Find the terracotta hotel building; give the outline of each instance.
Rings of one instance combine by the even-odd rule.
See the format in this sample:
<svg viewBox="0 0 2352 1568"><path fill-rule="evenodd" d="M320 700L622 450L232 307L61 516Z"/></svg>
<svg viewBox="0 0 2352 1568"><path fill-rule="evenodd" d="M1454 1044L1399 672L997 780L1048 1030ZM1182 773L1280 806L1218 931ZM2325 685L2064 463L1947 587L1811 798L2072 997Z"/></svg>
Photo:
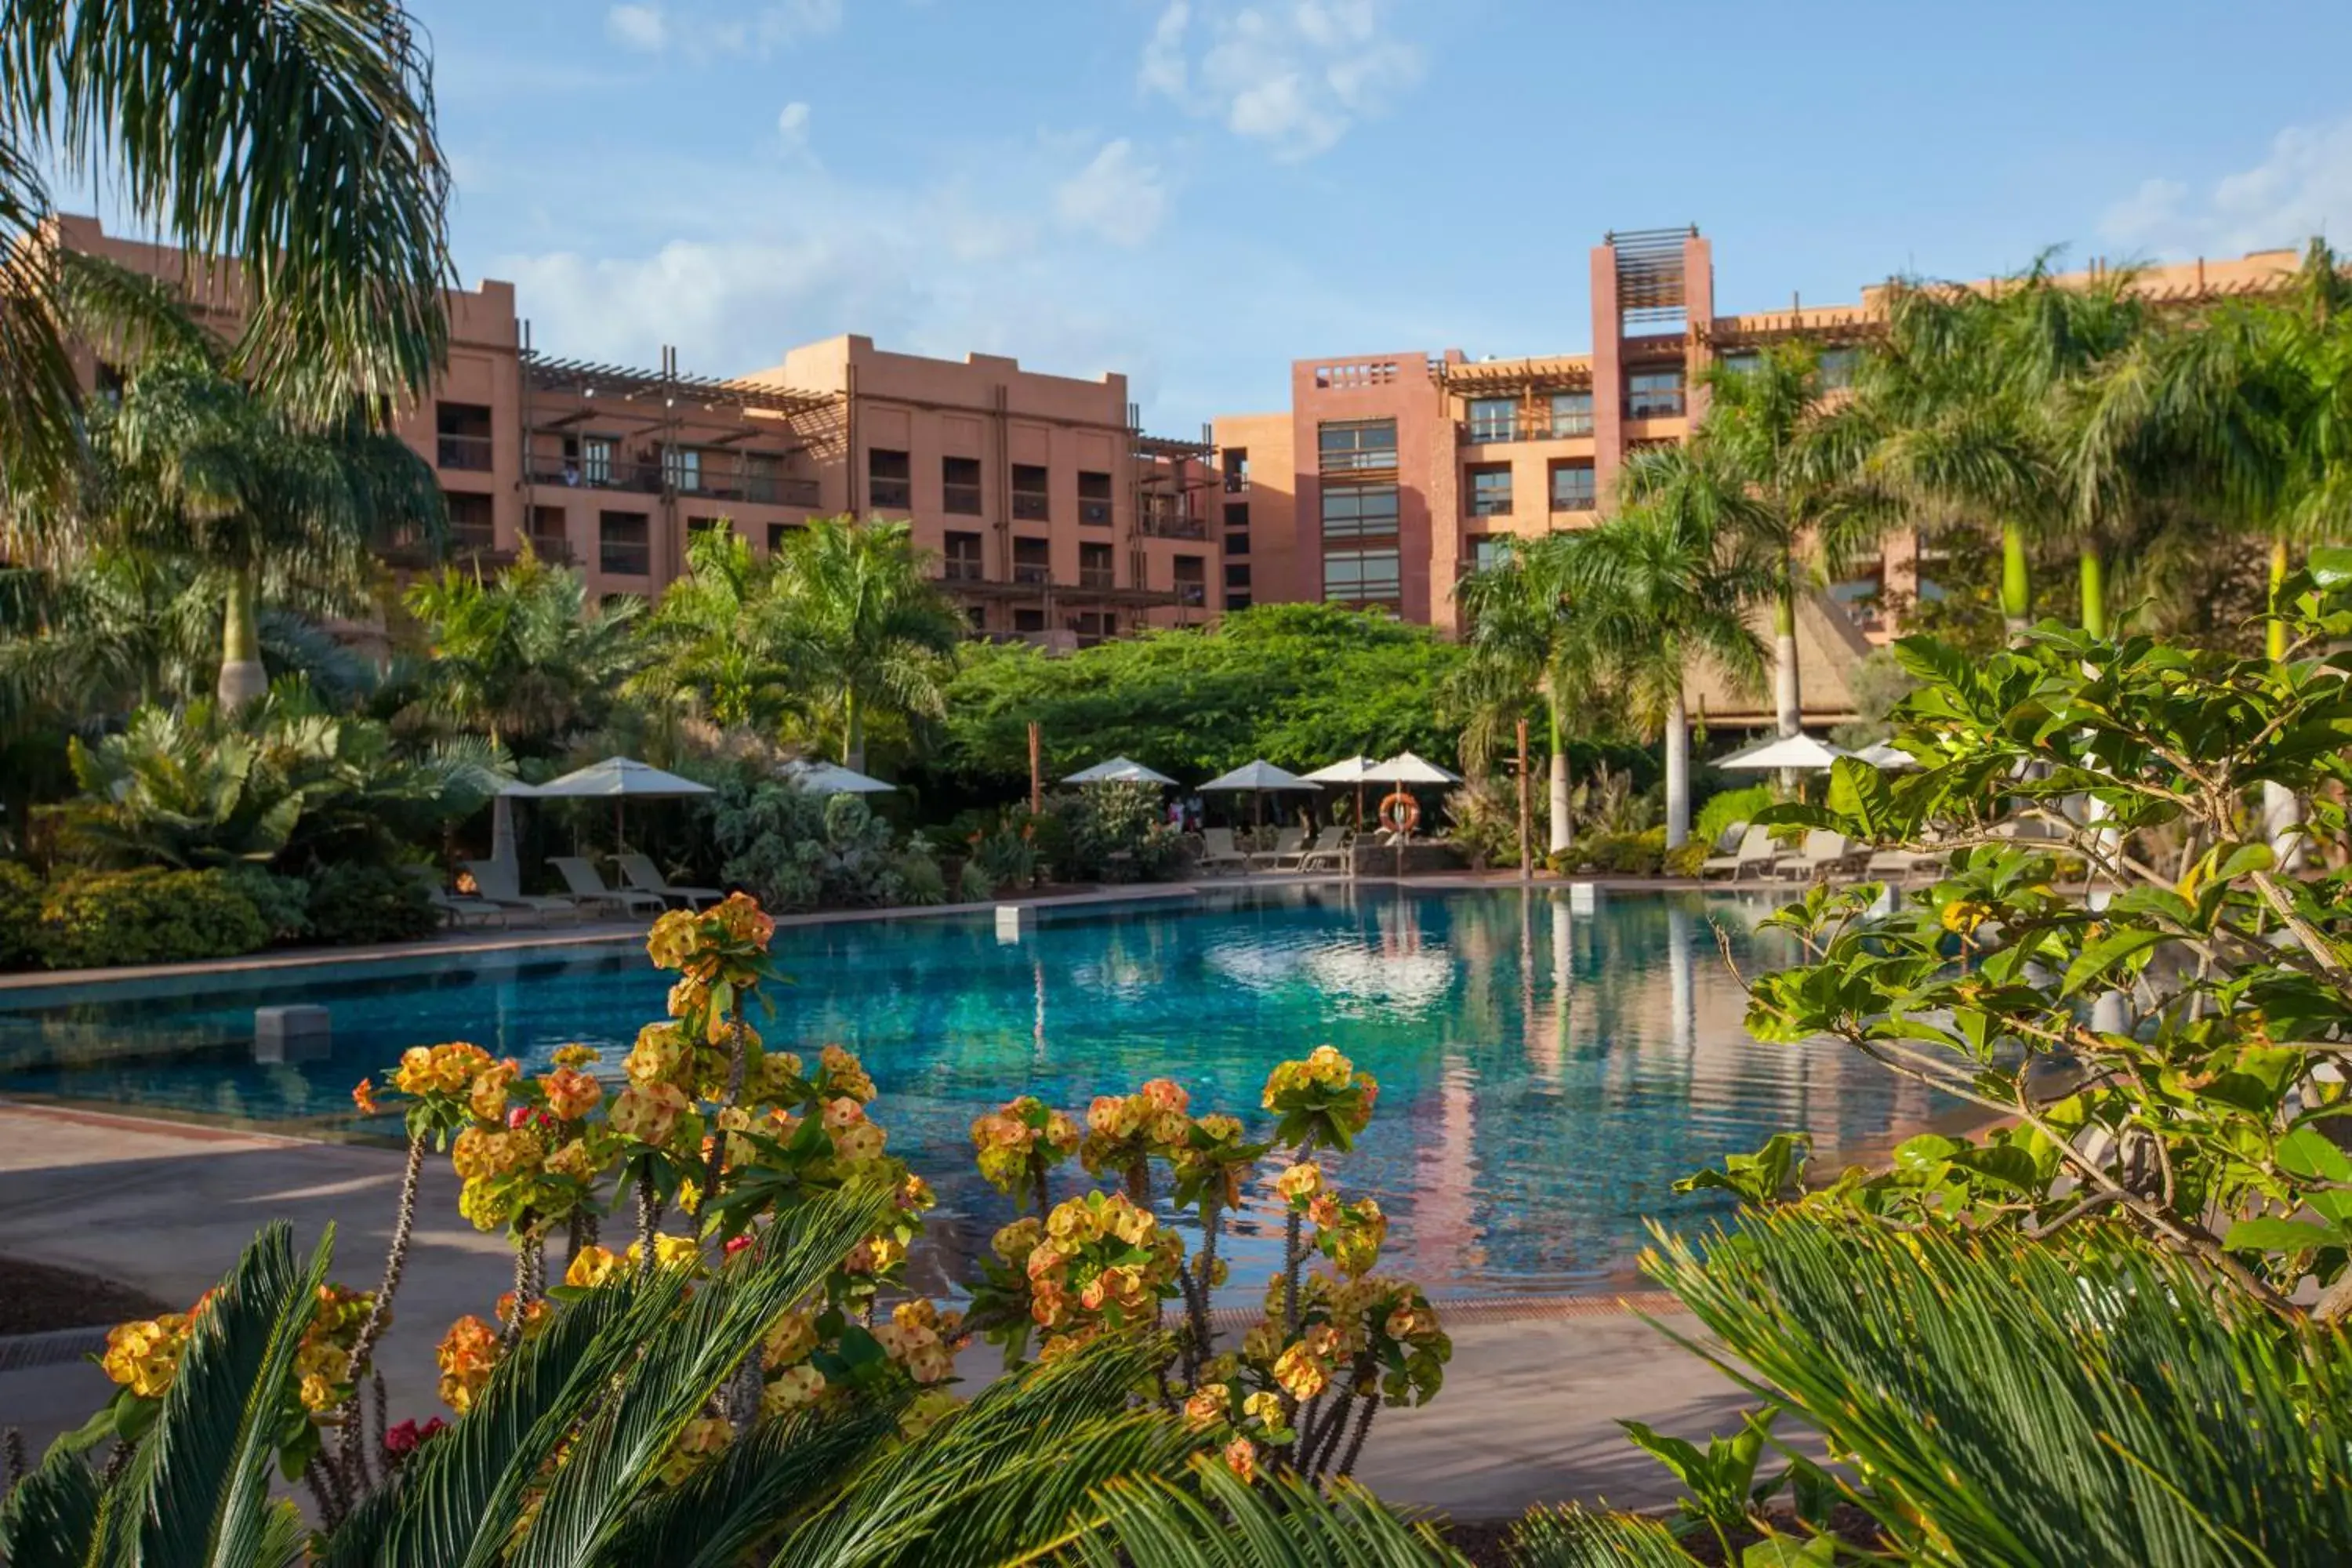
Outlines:
<svg viewBox="0 0 2352 1568"><path fill-rule="evenodd" d="M727 526L765 551L813 517L846 513L907 519L976 634L1072 648L1142 626L1198 625L1253 603L1323 600L1386 608L1406 619L1458 630L1453 585L1513 537L1592 524L1628 452L1685 438L1704 409L1699 372L1793 335L1820 342L1832 384L1884 318L1884 289L1866 289L1860 303L1718 317L1710 242L1693 228L1612 233L1590 253L1590 353L1475 361L1450 348L1296 361L1286 411L1219 417L1194 440L1146 435L1119 374L1089 380L1044 374L992 355L950 361L893 353L850 334L793 349L773 367L725 380L687 373L667 350L657 369L570 360L537 348L508 282L451 293L449 367L430 397L401 416L400 434L436 468L461 555L495 563L522 547L581 566L596 593L655 595L680 574L692 531ZM1836 719L1851 706L1842 673L1888 630L1878 609L1881 588L1918 591L1917 542L1891 540L1875 569L1804 608L1799 622L1808 718ZM2177 301L2275 288L2297 258L2275 251L2150 270L2140 287ZM161 278L184 276L178 252L106 235L95 218L57 219L58 242ZM1711 712L1727 719L1757 711L1754 700L1712 693ZM394 565L422 560L388 541Z"/></svg>

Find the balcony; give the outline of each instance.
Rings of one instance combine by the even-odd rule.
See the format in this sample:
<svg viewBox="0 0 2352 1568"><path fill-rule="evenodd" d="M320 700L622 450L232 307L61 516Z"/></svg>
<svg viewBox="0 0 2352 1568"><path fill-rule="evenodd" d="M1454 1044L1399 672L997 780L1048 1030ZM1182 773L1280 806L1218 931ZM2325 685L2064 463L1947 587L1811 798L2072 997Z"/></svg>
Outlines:
<svg viewBox="0 0 2352 1568"><path fill-rule="evenodd" d="M1354 475L1393 472L1398 467L1398 449L1391 447L1327 449L1319 453L1319 473L1323 475Z"/></svg>
<svg viewBox="0 0 2352 1568"><path fill-rule="evenodd" d="M1591 414L1547 416L1539 413L1509 424L1489 421L1458 422L1459 437L1464 444L1477 445L1589 437L1593 435L1593 421Z"/></svg>
<svg viewBox="0 0 2352 1568"><path fill-rule="evenodd" d="M1078 575L1078 584L1081 589L1109 590L1117 587L1115 567L1081 567Z"/></svg>
<svg viewBox="0 0 2352 1568"><path fill-rule="evenodd" d="M752 473L722 473L706 469L680 476L679 493L718 500L741 501L754 504L794 506L814 509L819 505L818 483L815 479Z"/></svg>
<svg viewBox="0 0 2352 1568"><path fill-rule="evenodd" d="M965 485L950 483L943 486L942 496L943 510L950 514L979 516L983 514L982 487L977 484Z"/></svg>
<svg viewBox="0 0 2352 1568"><path fill-rule="evenodd" d="M1178 604L1186 606L1197 607L1205 606L1207 600L1205 581L1189 581L1180 580L1173 585Z"/></svg>
<svg viewBox="0 0 2352 1568"><path fill-rule="evenodd" d="M1108 527L1113 521L1113 503L1108 500L1082 500L1079 503L1079 520L1082 524Z"/></svg>
<svg viewBox="0 0 2352 1568"><path fill-rule="evenodd" d="M1171 506L1151 506L1147 497L1147 506L1139 521L1139 531L1148 537L1202 541L1209 537L1204 521L1176 510Z"/></svg>
<svg viewBox="0 0 2352 1568"><path fill-rule="evenodd" d="M984 580L983 563L978 559L949 557L942 563L942 580L950 582L977 582Z"/></svg>
<svg viewBox="0 0 2352 1568"><path fill-rule="evenodd" d="M531 482L548 485L650 494L659 494L663 486L663 471L657 463L605 462L585 466L577 458L532 455L528 468Z"/></svg>
<svg viewBox="0 0 2352 1568"><path fill-rule="evenodd" d="M485 472L492 470L494 458L494 440L489 435L443 434L436 436L436 466L444 469Z"/></svg>
<svg viewBox="0 0 2352 1568"><path fill-rule="evenodd" d="M534 532L530 537L532 552L541 562L552 565L570 566L575 563L575 554L568 538L565 534Z"/></svg>
<svg viewBox="0 0 2352 1568"><path fill-rule="evenodd" d="M1249 483L1246 470L1229 470L1223 473L1223 490L1229 494L1239 494L1245 491Z"/></svg>
<svg viewBox="0 0 2352 1568"><path fill-rule="evenodd" d="M1018 521L1045 521L1050 520L1049 501L1047 493L1040 491L1025 491L1017 489L1012 492L1012 517Z"/></svg>
<svg viewBox="0 0 2352 1568"><path fill-rule="evenodd" d="M1051 569L1049 564L1042 563L1026 563L1017 562L1013 564L1012 580L1016 584L1043 586L1051 584Z"/></svg>
<svg viewBox="0 0 2352 1568"><path fill-rule="evenodd" d="M1642 420L1684 416L1686 411L1686 400L1684 392L1676 390L1637 391L1628 395L1625 405L1625 417L1630 420Z"/></svg>

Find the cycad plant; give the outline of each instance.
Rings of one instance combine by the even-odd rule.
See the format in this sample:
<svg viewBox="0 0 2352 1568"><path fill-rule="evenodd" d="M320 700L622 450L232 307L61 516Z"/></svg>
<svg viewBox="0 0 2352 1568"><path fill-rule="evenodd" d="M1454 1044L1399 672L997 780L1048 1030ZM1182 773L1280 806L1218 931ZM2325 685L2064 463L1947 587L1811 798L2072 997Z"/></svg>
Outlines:
<svg viewBox="0 0 2352 1568"><path fill-rule="evenodd" d="M1640 452L1627 464L1620 510L1597 529L1562 536L1569 581L1581 615L1589 617L1591 640L1638 720L1664 734L1666 847L1678 848L1690 835L1690 802L1686 685L1693 665L1709 659L1738 686L1760 689L1765 668L1763 649L1748 619L1749 610L1773 594L1780 579L1776 562L1738 523L1749 505L1703 448L1678 446Z"/></svg>
<svg viewBox="0 0 2352 1568"><path fill-rule="evenodd" d="M237 380L302 420L340 425L355 393L375 405L423 389L439 364L447 338L442 288L453 279L443 234L446 171L436 140L428 63L403 7L390 0L187 0L139 5L9 0L0 66L0 250L11 258L9 288L0 291L0 479L15 495L58 501L69 493L80 439L79 387L68 353L76 262L52 243L47 168L104 185L139 222L193 252L192 286L215 290L230 282L202 258L245 258L234 279L244 316L226 366Z"/></svg>

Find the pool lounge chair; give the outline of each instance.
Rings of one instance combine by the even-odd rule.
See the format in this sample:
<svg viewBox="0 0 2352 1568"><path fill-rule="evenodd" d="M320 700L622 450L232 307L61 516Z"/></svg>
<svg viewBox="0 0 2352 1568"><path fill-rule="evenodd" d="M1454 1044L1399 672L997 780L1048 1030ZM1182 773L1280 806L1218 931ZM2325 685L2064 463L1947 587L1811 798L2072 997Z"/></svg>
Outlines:
<svg viewBox="0 0 2352 1568"><path fill-rule="evenodd" d="M1307 836L1303 829L1293 827L1279 829L1273 848L1254 852L1247 858L1251 868L1283 869L1285 861L1291 861L1291 868L1295 868L1298 858L1303 852Z"/></svg>
<svg viewBox="0 0 2352 1568"><path fill-rule="evenodd" d="M662 877L657 868L648 856L635 852L617 855L614 858L624 879L630 888L667 900L676 899L690 909L699 909L703 904L719 901L725 895L718 889L668 884Z"/></svg>
<svg viewBox="0 0 2352 1568"><path fill-rule="evenodd" d="M656 913L667 910L667 900L657 894L627 888L616 889L607 886L592 863L580 857L551 857L549 861L562 877L574 900L584 907L605 906L629 915L647 909Z"/></svg>
<svg viewBox="0 0 2352 1568"><path fill-rule="evenodd" d="M543 920L551 913L564 912L579 918L582 906L571 898L521 894L515 868L494 860L468 860L464 863L475 879L479 899L509 910L521 909Z"/></svg>
<svg viewBox="0 0 2352 1568"><path fill-rule="evenodd" d="M1327 863L1333 868L1344 869L1348 862L1347 828L1334 826L1325 827L1310 847L1306 848L1297 858L1295 868L1303 871L1309 870Z"/></svg>
<svg viewBox="0 0 2352 1568"><path fill-rule="evenodd" d="M1699 866L1702 880L1721 873L1736 882L1752 872L1760 877L1769 872L1781 851L1773 844L1769 827L1753 825L1738 825L1735 829L1727 829L1724 837L1734 842L1730 850L1707 856ZM1720 852L1724 847L1719 839L1717 847Z"/></svg>
<svg viewBox="0 0 2352 1568"><path fill-rule="evenodd" d="M1827 829L1810 829L1806 833L1801 847L1793 853L1780 856L1772 863L1774 876L1793 880L1810 880L1841 868L1851 868L1860 858L1845 836Z"/></svg>
<svg viewBox="0 0 2352 1568"><path fill-rule="evenodd" d="M441 885L440 873L429 868L412 867L408 873L424 889L429 903L441 916L446 926L455 930L469 922L485 925L494 918L503 926L508 923L510 910L486 899L454 893Z"/></svg>
<svg viewBox="0 0 2352 1568"><path fill-rule="evenodd" d="M1864 868L1864 877L1903 882L1924 870L1931 871L1944 864L1943 858L1934 854L1901 849L1882 849L1872 852Z"/></svg>
<svg viewBox="0 0 2352 1568"><path fill-rule="evenodd" d="M1214 872L1235 868L1247 871L1250 858L1236 847L1231 828L1205 828L1202 836L1202 847L1197 863L1202 872Z"/></svg>

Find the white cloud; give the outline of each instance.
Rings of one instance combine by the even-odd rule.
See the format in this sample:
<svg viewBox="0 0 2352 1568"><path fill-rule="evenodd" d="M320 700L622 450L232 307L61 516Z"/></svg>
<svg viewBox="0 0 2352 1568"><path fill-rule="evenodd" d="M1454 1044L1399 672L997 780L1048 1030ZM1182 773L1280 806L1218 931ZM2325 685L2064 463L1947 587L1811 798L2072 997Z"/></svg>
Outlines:
<svg viewBox="0 0 2352 1568"><path fill-rule="evenodd" d="M2197 254L2225 256L2260 249L2298 247L2312 235L2352 236L2352 118L2326 126L2290 128L2279 133L2262 163L2225 176L2201 195L2177 179L2151 178L2101 216L2100 232L2111 241L2170 256Z"/></svg>
<svg viewBox="0 0 2352 1568"><path fill-rule="evenodd" d="M1140 245L1156 231L1165 215L1169 195L1159 170L1140 158L1129 140L1122 138L1108 142L1084 168L1058 185L1055 194L1055 212L1066 226L1093 234L1111 243L1128 247Z"/></svg>
<svg viewBox="0 0 2352 1568"><path fill-rule="evenodd" d="M1417 47L1391 35L1388 0L1278 0L1272 4L1237 5L1231 0L1202 0L1197 18L1191 0L1172 0L1155 25L1139 68L1139 86L1147 93L1164 97L1194 113L1221 120L1235 134L1264 142L1286 158L1310 158L1335 144L1357 121L1382 112L1390 98L1419 80L1423 64Z"/></svg>
<svg viewBox="0 0 2352 1568"><path fill-rule="evenodd" d="M665 48L668 40L668 27L666 14L658 5L625 4L613 5L607 13L606 29L609 36L624 47L639 52L655 53Z"/></svg>
<svg viewBox="0 0 2352 1568"><path fill-rule="evenodd" d="M788 143L798 145L805 142L812 114L811 107L806 102L795 100L784 106L778 115L777 125L779 133Z"/></svg>

